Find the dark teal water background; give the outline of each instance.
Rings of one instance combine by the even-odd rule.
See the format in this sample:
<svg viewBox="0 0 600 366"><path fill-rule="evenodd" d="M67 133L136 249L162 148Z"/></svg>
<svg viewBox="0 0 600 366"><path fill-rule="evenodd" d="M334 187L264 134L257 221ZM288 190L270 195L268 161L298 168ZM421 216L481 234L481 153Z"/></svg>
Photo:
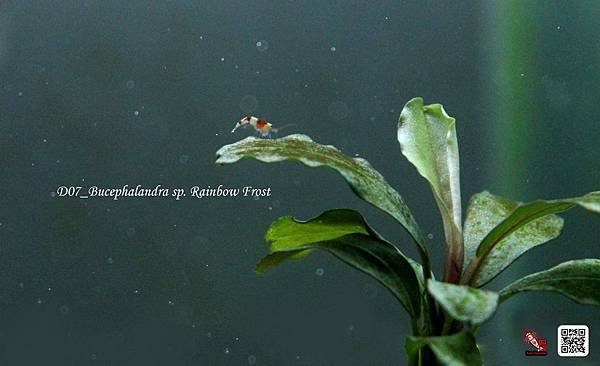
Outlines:
<svg viewBox="0 0 600 366"><path fill-rule="evenodd" d="M360 209L375 228L412 256L416 253L406 234L393 220L355 197L337 173L288 163L268 165L250 161L223 167L214 165L215 150L251 132L229 133L235 121L248 114L264 117L276 125L297 124L281 133L301 133L369 160L403 196L427 234L438 270L443 257L443 232L429 186L401 156L394 128L404 102L421 95L427 103L440 102L458 122L464 209L471 194L487 189L520 200L572 196L599 189L600 133L600 4L593 1L500 3L429 1L19 1L3 0L0 7L0 365L403 365L403 340L408 332L408 320L396 300L374 281L321 252L258 277L252 270L266 250L262 237L272 220L288 214L307 219L328 208L345 207ZM481 348L489 365L600 365L600 310L575 304L555 294L527 294L510 301L481 329ZM567 224L561 237L526 254L488 287L495 290L521 276L571 258L600 257L598 218L577 209L564 215ZM259 199L66 199L53 195L59 185L117 187L125 185L185 187L210 185L272 187L272 197ZM554 355L557 324L587 324L591 330L590 357L565 363ZM525 359L521 333L526 327L549 339L550 355L546 359Z"/></svg>

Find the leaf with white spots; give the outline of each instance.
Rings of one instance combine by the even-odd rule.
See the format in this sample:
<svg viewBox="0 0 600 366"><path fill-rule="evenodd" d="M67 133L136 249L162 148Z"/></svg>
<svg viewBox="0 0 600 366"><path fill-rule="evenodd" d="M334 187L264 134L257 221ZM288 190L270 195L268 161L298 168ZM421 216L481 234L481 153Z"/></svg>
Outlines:
<svg viewBox="0 0 600 366"><path fill-rule="evenodd" d="M500 291L501 298L500 301L503 302L517 293L529 291L543 291L559 293L579 303L591 305L600 306L600 259L582 259L578 260L567 261L547 270L529 275L511 284Z"/></svg>
<svg viewBox="0 0 600 366"><path fill-rule="evenodd" d="M421 364L418 361L418 352L424 347L429 347L436 357L440 365L455 366L478 366L483 364L483 360L476 343L474 336L468 332L461 332L452 335L433 337L415 337L411 336L407 338L405 347L409 360L409 366L417 366Z"/></svg>
<svg viewBox="0 0 600 366"><path fill-rule="evenodd" d="M496 310L498 303L498 294L494 292L477 289L471 287L435 281L430 279L427 283L427 287L429 292L445 311L455 319L474 324L478 324L482 323L490 317Z"/></svg>
<svg viewBox="0 0 600 366"><path fill-rule="evenodd" d="M424 238L412 214L402 198L387 182L383 176L368 163L366 159L349 157L333 146L318 144L305 135L294 134L278 139L261 139L250 137L229 145L222 146L217 152L217 164L234 163L244 158L253 158L263 162L279 162L287 160L298 161L310 167L329 167L339 172L359 197L379 208L399 221L414 239L417 244L422 257L428 257Z"/></svg>
<svg viewBox="0 0 600 366"><path fill-rule="evenodd" d="M578 205L594 213L600 213L600 192L592 192L581 197L555 200L540 200L522 204L500 197L492 195L486 191L474 196L468 211L465 226L465 244L466 260L470 262L465 272L464 282L477 287L482 286L491 280L523 253L535 246L542 244L558 236L563 225L563 220L554 214L568 210Z"/></svg>

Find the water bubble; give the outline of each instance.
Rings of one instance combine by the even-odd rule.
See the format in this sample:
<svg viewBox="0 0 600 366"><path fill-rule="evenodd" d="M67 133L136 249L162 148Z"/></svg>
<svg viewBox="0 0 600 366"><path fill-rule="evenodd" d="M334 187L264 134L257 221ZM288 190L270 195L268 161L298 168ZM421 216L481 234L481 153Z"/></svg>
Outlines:
<svg viewBox="0 0 600 366"><path fill-rule="evenodd" d="M430 240L434 238L434 237L433 233L428 233L427 236L429 240L430 238Z"/></svg>
<svg viewBox="0 0 600 366"><path fill-rule="evenodd" d="M223 57L221 57L220 61L223 62L225 61L225 58Z"/></svg>
<svg viewBox="0 0 600 366"><path fill-rule="evenodd" d="M114 262L113 258L112 257L108 257L106 261L108 265L109 264L113 264Z"/></svg>
<svg viewBox="0 0 600 366"><path fill-rule="evenodd" d="M228 347L225 347L224 352L226 354L230 354L231 351L230 350Z"/></svg>
<svg viewBox="0 0 600 366"><path fill-rule="evenodd" d="M336 51L336 47L335 46L331 46L330 49L331 52L335 52Z"/></svg>
<svg viewBox="0 0 600 366"><path fill-rule="evenodd" d="M182 164L186 164L189 160L189 155L183 154L179 157L179 162Z"/></svg>
<svg viewBox="0 0 600 366"><path fill-rule="evenodd" d="M318 276L323 276L325 272L323 268L318 268L315 270L315 274Z"/></svg>
<svg viewBox="0 0 600 366"><path fill-rule="evenodd" d="M42 141L45 143L47 143L47 139L45 137Z"/></svg>
<svg viewBox="0 0 600 366"><path fill-rule="evenodd" d="M246 95L244 96L243 96L239 104L240 109L245 113L251 113L257 108L258 104L258 102L256 96L252 95Z"/></svg>
<svg viewBox="0 0 600 366"><path fill-rule="evenodd" d="M337 120L341 120L345 118L349 115L350 111L348 107L345 103L338 101L331 103L328 108L329 115L334 119Z"/></svg>
<svg viewBox="0 0 600 366"><path fill-rule="evenodd" d="M137 110L132 113L136 116L139 116L140 112Z"/></svg>
<svg viewBox="0 0 600 366"><path fill-rule="evenodd" d="M248 364L251 365L255 365L257 360L256 358L257 357L253 355L249 355L248 358Z"/></svg>
<svg viewBox="0 0 600 366"><path fill-rule="evenodd" d="M258 51L263 52L269 49L269 45L268 41L264 40L260 40L256 42L256 46L258 50Z"/></svg>
<svg viewBox="0 0 600 366"><path fill-rule="evenodd" d="M132 80L128 80L126 83L126 88L129 89L133 89L135 86L135 82Z"/></svg>

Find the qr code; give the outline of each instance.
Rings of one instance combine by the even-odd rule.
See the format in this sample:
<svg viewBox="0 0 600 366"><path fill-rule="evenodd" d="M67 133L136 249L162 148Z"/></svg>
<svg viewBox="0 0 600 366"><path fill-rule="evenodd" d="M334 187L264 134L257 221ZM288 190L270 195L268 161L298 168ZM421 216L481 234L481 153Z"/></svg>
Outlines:
<svg viewBox="0 0 600 366"><path fill-rule="evenodd" d="M562 357L586 357L589 353L589 328L585 325L560 325L558 328L558 345L557 347L558 355Z"/></svg>

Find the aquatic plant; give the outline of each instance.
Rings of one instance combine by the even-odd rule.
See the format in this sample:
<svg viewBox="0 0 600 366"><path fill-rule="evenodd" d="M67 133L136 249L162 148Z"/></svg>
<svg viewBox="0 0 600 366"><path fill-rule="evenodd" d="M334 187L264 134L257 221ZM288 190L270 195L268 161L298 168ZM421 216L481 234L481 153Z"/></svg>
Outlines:
<svg viewBox="0 0 600 366"><path fill-rule="evenodd" d="M396 297L411 319L412 334L406 338L405 347L409 365L481 365L483 360L474 337L478 329L496 310L498 306L516 294L528 291L554 291L582 304L600 305L600 259L583 259L568 261L546 270L526 276L498 291L481 289L520 256L530 249L556 238L563 228L563 219L556 214L578 206L595 213L600 213L600 191L572 198L521 203L484 191L473 196L469 202L464 223L462 222L458 147L454 118L448 117L441 104L423 105L422 98L414 98L406 104L399 118L397 135L402 153L429 183L442 218L446 244L446 257L442 280L436 280L433 275L426 241L405 201L365 159L347 156L333 146L318 144L305 135L292 135L273 140L250 137L223 147L217 152L217 163L233 163L243 158L252 158L269 163L287 160L298 161L310 167L329 167L339 172L358 196L395 218L407 231L416 245L420 258L419 262L405 256L397 245L379 235L356 210L344 209L329 210L308 221L300 221L286 215L272 223L265 236L270 253L257 264L257 272L265 272L288 260L300 260L315 250L325 250L353 267L375 278Z"/></svg>

